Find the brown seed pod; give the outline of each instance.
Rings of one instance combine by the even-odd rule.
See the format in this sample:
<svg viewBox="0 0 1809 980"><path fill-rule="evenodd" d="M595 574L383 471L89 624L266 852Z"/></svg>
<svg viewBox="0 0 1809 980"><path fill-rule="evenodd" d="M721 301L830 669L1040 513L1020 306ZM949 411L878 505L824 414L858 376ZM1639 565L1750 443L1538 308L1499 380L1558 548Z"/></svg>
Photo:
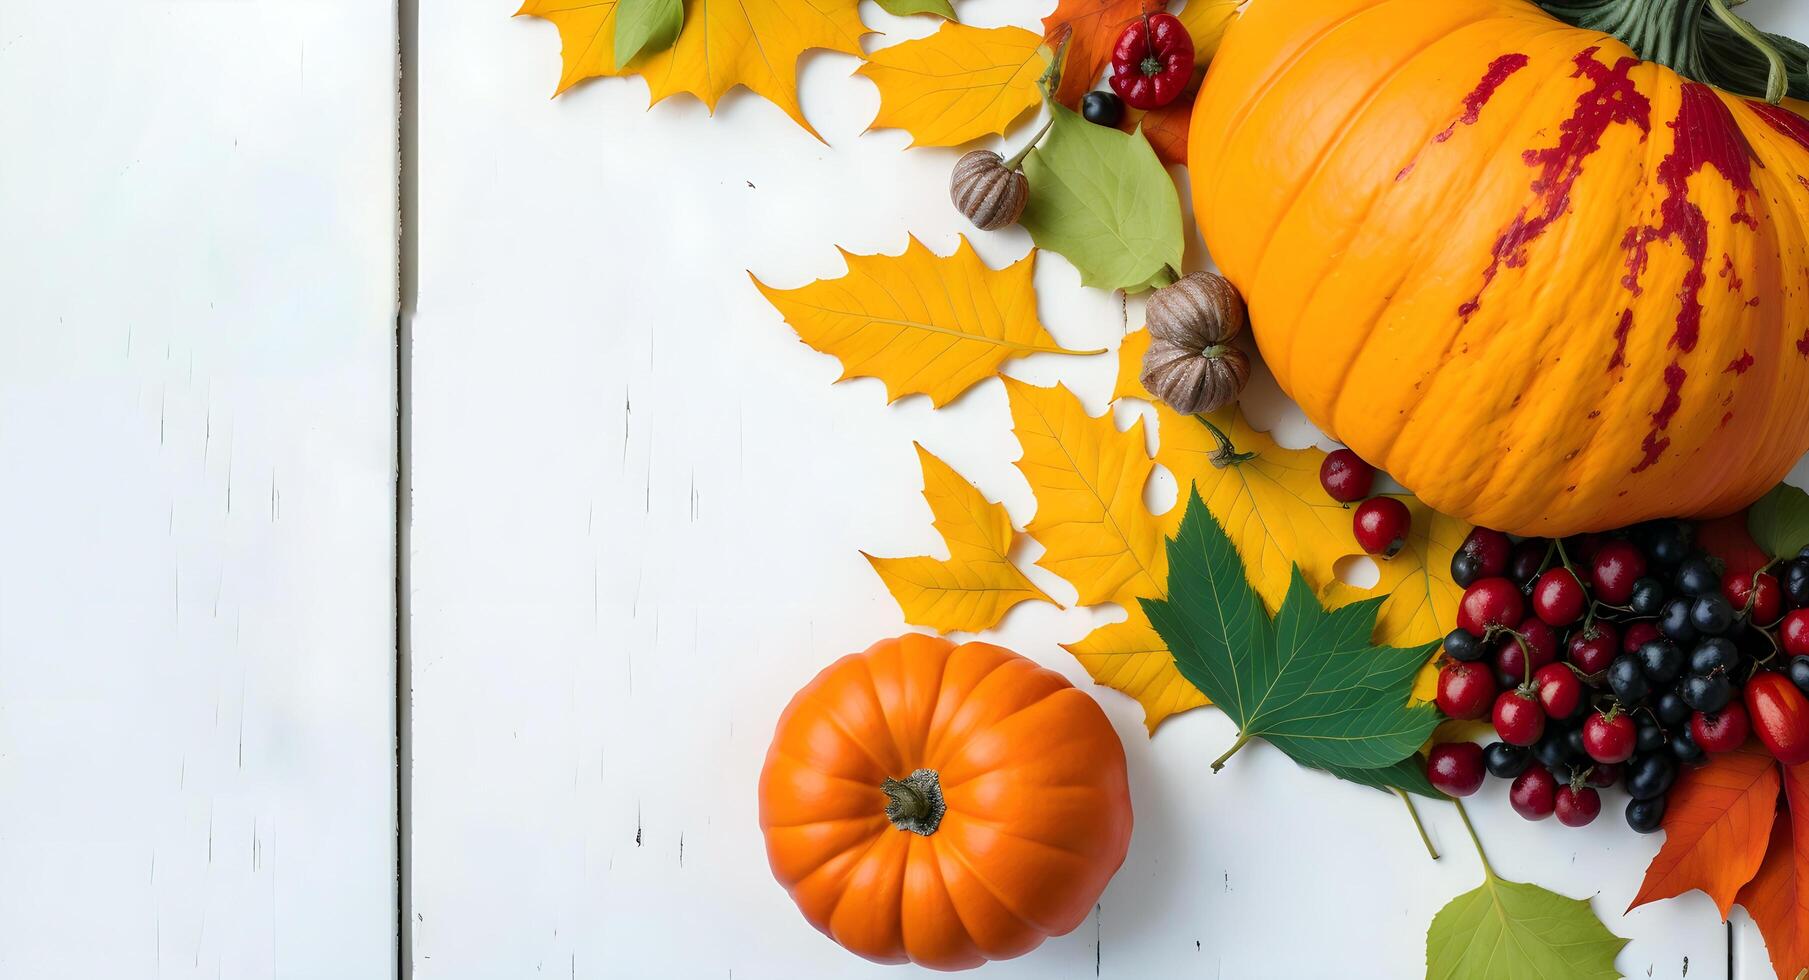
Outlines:
<svg viewBox="0 0 1809 980"><path fill-rule="evenodd" d="M1214 344L1201 349L1155 337L1144 357L1141 383L1153 396L1179 413L1187 415L1216 411L1236 401L1247 383L1251 367L1248 357L1241 349L1227 344Z"/></svg>
<svg viewBox="0 0 1809 980"><path fill-rule="evenodd" d="M1024 210L1028 196L1028 181L1023 173L1007 167L998 153L988 150L974 150L960 158L951 174L950 197L956 208L981 230L996 230L1014 223Z"/></svg>
<svg viewBox="0 0 1809 980"><path fill-rule="evenodd" d="M1153 338L1168 341L1198 351L1213 345L1228 343L1243 330L1246 318L1245 305L1236 288L1224 277L1211 272L1198 271L1189 274L1172 284L1156 291L1147 301L1146 320Z"/></svg>

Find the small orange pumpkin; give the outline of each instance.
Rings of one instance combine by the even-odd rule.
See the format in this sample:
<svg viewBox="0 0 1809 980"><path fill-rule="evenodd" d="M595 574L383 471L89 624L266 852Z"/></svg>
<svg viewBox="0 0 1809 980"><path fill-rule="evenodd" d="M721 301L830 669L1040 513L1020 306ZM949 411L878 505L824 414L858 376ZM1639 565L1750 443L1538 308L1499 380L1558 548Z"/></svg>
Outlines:
<svg viewBox="0 0 1809 980"><path fill-rule="evenodd" d="M1708 85L1641 56L1663 57L1712 82L1766 63L1756 50L1725 40L1703 0L1455 0L1260 0L1230 26L1196 101L1189 142L1194 207L1210 253L1245 298L1263 359L1310 419L1440 510L1503 531L1547 535L1606 529L1653 517L1725 515L1777 484L1809 446L1809 103L1786 98L1777 106ZM1565 26L1554 14L1583 18L1591 28Z"/></svg>
<svg viewBox="0 0 1809 980"><path fill-rule="evenodd" d="M912 633L841 658L797 693L781 716L759 780L760 819L772 871L811 923L843 947L870 960L953 970L1020 955L1080 925L1126 855L1133 822L1124 753L1116 733L1096 703L1061 677L1006 649L979 642L957 645L940 638Z"/></svg>

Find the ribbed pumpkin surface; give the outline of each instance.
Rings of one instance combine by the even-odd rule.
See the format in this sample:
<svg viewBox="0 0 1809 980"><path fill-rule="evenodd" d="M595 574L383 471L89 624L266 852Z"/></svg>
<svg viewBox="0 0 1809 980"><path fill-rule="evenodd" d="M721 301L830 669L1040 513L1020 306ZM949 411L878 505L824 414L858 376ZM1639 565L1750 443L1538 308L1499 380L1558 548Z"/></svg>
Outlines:
<svg viewBox="0 0 1809 980"><path fill-rule="evenodd" d="M1198 99L1189 140L1194 207L1212 256L1245 296L1263 359L1311 420L1444 512L1509 532L1550 535L1618 527L1644 518L1727 513L1772 487L1809 448L1809 130L1799 101L1780 108L1730 95L1638 58L1615 38L1566 26L1524 0L1259 0L1231 26Z"/></svg>

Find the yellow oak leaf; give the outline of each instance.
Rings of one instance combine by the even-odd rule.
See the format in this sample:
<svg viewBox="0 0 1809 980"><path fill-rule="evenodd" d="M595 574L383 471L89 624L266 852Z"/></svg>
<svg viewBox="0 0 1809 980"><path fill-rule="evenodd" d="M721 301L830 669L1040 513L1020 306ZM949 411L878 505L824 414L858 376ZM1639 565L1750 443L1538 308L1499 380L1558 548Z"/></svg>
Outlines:
<svg viewBox="0 0 1809 980"><path fill-rule="evenodd" d="M1112 602L1133 606L1137 597L1163 597L1167 571L1163 527L1143 504L1143 489L1154 467L1146 452L1142 420L1121 433L1108 414L1096 418L1088 415L1076 396L1063 387L1040 388L1006 377L1009 405L1023 454L1016 464L1031 485L1038 510L1026 530L1046 551L1036 563L1075 585L1082 605Z"/></svg>
<svg viewBox="0 0 1809 980"><path fill-rule="evenodd" d="M1097 682L1133 697L1145 707L1145 727L1152 733L1161 722L1174 715L1210 703L1203 693L1183 677L1174 666L1173 655L1137 604L1126 605L1129 616L1127 620L1096 628L1079 642L1063 645Z"/></svg>
<svg viewBox="0 0 1809 980"><path fill-rule="evenodd" d="M957 146L989 134L1004 134L1007 127L1040 101L1039 79L1050 59L1040 36L1015 26L984 29L947 22L933 35L877 50L857 72L873 80L880 92L881 106L870 128L903 128L913 135L913 146Z"/></svg>
<svg viewBox="0 0 1809 980"><path fill-rule="evenodd" d="M803 117L797 96L796 64L803 51L820 48L861 55L859 38L867 32L858 15L858 0L685 0L683 26L673 46L663 51L641 55L625 66L615 64L614 46L617 0L526 0L516 14L534 16L554 22L561 37L563 69L555 94L562 93L586 78L639 74L648 80L652 103L683 91L697 96L712 112L723 94L740 85L773 102L813 136L819 135Z"/></svg>
<svg viewBox="0 0 1809 980"><path fill-rule="evenodd" d="M849 270L846 276L789 290L770 287L754 278L756 285L809 347L837 357L845 368L841 380L872 376L885 382L889 402L909 394L928 394L935 406L942 407L976 383L996 374L1005 360L1035 353L1099 354L1060 348L1038 320L1032 281L1035 252L1003 270L989 269L963 237L952 257L938 257L913 237L899 256L843 254Z"/></svg>
<svg viewBox="0 0 1809 980"><path fill-rule="evenodd" d="M930 557L878 558L863 552L903 610L906 622L944 632L986 630L997 624L1011 607L1025 601L1039 599L1054 602L1013 564L1009 555L1015 531L1005 507L986 499L981 492L946 463L917 444L924 483L923 493L934 518L933 525L947 545L949 560Z"/></svg>

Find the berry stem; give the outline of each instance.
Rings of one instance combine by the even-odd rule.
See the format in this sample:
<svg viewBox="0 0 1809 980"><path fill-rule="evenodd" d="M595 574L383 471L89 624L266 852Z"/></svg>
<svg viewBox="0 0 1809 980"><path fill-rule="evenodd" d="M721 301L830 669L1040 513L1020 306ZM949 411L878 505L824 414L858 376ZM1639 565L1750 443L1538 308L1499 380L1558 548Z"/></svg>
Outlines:
<svg viewBox="0 0 1809 980"><path fill-rule="evenodd" d="M1390 787L1391 791L1400 798L1406 807L1424 845L1431 858L1436 861L1440 859L1440 855L1430 840L1428 833L1414 805L1410 796L1399 788Z"/></svg>
<svg viewBox="0 0 1809 980"><path fill-rule="evenodd" d="M1250 741L1251 736L1240 733L1239 737L1233 745L1222 755L1211 764L1212 771L1216 773L1222 769L1228 760Z"/></svg>
<svg viewBox="0 0 1809 980"><path fill-rule="evenodd" d="M1456 807L1466 830L1474 845L1486 877L1492 882L1498 877L1487 857L1478 835L1461 801L1453 799L1453 803Z"/></svg>
<svg viewBox="0 0 1809 980"><path fill-rule="evenodd" d="M1582 578L1576 571L1569 558L1560 538L1552 538L1552 546L1556 552L1562 566L1581 584ZM1549 563L1549 554L1547 560Z"/></svg>

